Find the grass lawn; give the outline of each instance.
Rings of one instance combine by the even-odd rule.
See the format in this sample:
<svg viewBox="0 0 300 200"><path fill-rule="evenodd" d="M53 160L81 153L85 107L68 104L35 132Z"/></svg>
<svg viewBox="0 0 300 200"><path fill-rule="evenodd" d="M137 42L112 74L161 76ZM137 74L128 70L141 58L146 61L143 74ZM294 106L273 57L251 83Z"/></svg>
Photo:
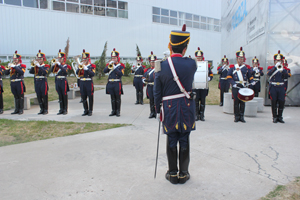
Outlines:
<svg viewBox="0 0 300 200"><path fill-rule="evenodd" d="M21 121L4 119L0 119L1 128L0 135L0 147L3 146L34 141L65 136L97 131L103 130L125 126L128 124L119 124L97 123L88 123L68 122L46 121Z"/></svg>

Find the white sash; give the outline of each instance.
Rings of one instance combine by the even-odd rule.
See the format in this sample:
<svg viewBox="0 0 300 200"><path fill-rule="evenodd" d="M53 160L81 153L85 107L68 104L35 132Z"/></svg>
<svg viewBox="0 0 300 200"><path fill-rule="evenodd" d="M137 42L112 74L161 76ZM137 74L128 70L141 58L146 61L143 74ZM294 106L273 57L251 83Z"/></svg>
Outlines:
<svg viewBox="0 0 300 200"><path fill-rule="evenodd" d="M111 70L110 71L108 75L110 75L112 72L113 71L121 64L119 63L118 65L114 66L115 67Z"/></svg>
<svg viewBox="0 0 300 200"><path fill-rule="evenodd" d="M232 73L235 74L233 73L237 73L239 81L242 81L243 82L242 85L244 86L244 81L243 76L241 70L245 65L242 65L240 68L238 64L235 64L235 68L240 70L236 70Z"/></svg>

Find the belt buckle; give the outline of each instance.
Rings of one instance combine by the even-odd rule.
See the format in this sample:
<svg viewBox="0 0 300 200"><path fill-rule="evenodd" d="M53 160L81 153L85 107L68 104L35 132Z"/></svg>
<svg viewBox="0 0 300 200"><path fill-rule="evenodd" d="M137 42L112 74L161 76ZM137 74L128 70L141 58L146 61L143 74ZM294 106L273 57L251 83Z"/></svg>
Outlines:
<svg viewBox="0 0 300 200"><path fill-rule="evenodd" d="M244 83L242 82L244 81L239 81L240 84Z"/></svg>
<svg viewBox="0 0 300 200"><path fill-rule="evenodd" d="M111 79L111 81L114 81L114 79Z"/></svg>
<svg viewBox="0 0 300 200"><path fill-rule="evenodd" d="M85 78L81 79L84 81L87 79Z"/></svg>
<svg viewBox="0 0 300 200"><path fill-rule="evenodd" d="M277 81L276 85L280 85L279 81L278 83Z"/></svg>

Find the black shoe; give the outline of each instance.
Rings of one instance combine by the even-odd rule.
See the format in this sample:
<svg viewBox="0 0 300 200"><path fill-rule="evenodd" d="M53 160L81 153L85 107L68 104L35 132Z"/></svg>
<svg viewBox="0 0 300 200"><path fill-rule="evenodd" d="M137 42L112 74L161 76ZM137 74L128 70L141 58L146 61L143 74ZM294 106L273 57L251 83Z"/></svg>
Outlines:
<svg viewBox="0 0 300 200"><path fill-rule="evenodd" d="M86 111L81 115L84 116L85 116L89 114L87 110L87 113Z"/></svg>
<svg viewBox="0 0 300 200"><path fill-rule="evenodd" d="M63 114L63 110L58 110L60 111L56 114L59 115Z"/></svg>
<svg viewBox="0 0 300 200"><path fill-rule="evenodd" d="M88 116L92 116L92 111L89 111L88 114Z"/></svg>
<svg viewBox="0 0 300 200"><path fill-rule="evenodd" d="M223 106L223 103L221 101L220 106Z"/></svg>
<svg viewBox="0 0 300 200"><path fill-rule="evenodd" d="M20 112L16 110L15 111L10 114L18 114Z"/></svg>
<svg viewBox="0 0 300 200"><path fill-rule="evenodd" d="M240 121L240 117L239 116L235 116L234 122L238 123L236 122Z"/></svg>
<svg viewBox="0 0 300 200"><path fill-rule="evenodd" d="M0 114L3 114L3 110L1 108L0 110Z"/></svg>
<svg viewBox="0 0 300 200"><path fill-rule="evenodd" d="M83 103L83 102L82 98L79 103Z"/></svg>
<svg viewBox="0 0 300 200"><path fill-rule="evenodd" d="M246 120L245 122L244 117L245 116L241 115L239 120L244 123L246 123Z"/></svg>
<svg viewBox="0 0 300 200"><path fill-rule="evenodd" d="M48 114L48 110L44 110L43 115L47 115Z"/></svg>
<svg viewBox="0 0 300 200"><path fill-rule="evenodd" d="M165 176L165 178L173 184L177 184L178 183L178 179L177 172L170 172L168 170Z"/></svg>
<svg viewBox="0 0 300 200"><path fill-rule="evenodd" d="M66 115L68 113L65 109L63 112L63 115Z"/></svg>
<svg viewBox="0 0 300 200"><path fill-rule="evenodd" d="M188 172L185 174L181 173L179 174L178 183L183 184L188 180L190 179L190 175Z"/></svg>
<svg viewBox="0 0 300 200"><path fill-rule="evenodd" d="M116 112L116 116L119 117L120 117L120 111L117 110Z"/></svg>
<svg viewBox="0 0 300 200"><path fill-rule="evenodd" d="M277 120L277 121L281 123L286 123L284 122L282 117L278 117Z"/></svg>
<svg viewBox="0 0 300 200"><path fill-rule="evenodd" d="M114 111L113 110L109 116L113 116L116 115L116 112Z"/></svg>
<svg viewBox="0 0 300 200"><path fill-rule="evenodd" d="M199 121L200 119L200 115L196 115L196 121Z"/></svg>
<svg viewBox="0 0 300 200"><path fill-rule="evenodd" d="M273 123L277 123L278 122L277 117L274 117L273 119Z"/></svg>
<svg viewBox="0 0 300 200"><path fill-rule="evenodd" d="M18 114L21 115L23 114L23 110L20 110Z"/></svg>
<svg viewBox="0 0 300 200"><path fill-rule="evenodd" d="M38 115L43 114L44 114L44 110L40 110L40 113L39 111Z"/></svg>

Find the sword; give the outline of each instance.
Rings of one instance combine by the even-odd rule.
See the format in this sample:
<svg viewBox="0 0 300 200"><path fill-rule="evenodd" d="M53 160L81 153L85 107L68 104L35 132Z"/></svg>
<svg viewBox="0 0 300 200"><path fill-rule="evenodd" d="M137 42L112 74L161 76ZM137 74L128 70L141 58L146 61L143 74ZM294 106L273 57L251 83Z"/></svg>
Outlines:
<svg viewBox="0 0 300 200"><path fill-rule="evenodd" d="M158 159L159 145L160 131L161 121L159 120L158 135L157 146L156 161L155 167L154 180L156 177L157 165Z"/></svg>

